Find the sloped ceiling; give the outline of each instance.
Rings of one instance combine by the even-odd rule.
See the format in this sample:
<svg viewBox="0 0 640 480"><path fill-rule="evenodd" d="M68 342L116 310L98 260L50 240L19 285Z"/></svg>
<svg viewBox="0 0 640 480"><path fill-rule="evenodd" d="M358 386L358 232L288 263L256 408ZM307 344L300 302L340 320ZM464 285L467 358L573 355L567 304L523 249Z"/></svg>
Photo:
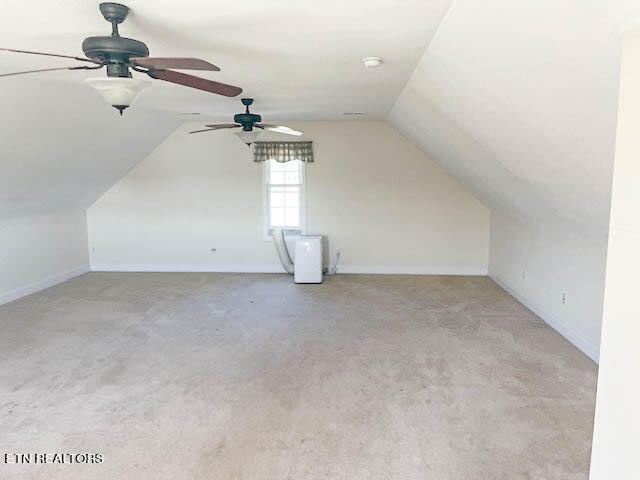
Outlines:
<svg viewBox="0 0 640 480"><path fill-rule="evenodd" d="M256 97L256 110L269 120L343 118L343 112L358 111L374 118L385 117L427 151L442 166L465 183L486 204L537 220L553 221L599 232L606 231L614 143L621 30L638 19L638 0L493 0L487 3L476 0L407 0L398 8L396 0L330 0L319 2L244 0L240 2L213 2L209 0L128 0L133 12L121 28L122 34L145 41L155 56L199 56L220 65L223 71L203 74L245 88L245 95ZM181 114L196 112L201 120L225 120L240 109L238 101L156 81L121 118L82 82L96 73L56 72L34 76L0 78L0 146L0 217L24 215L47 210L87 206L143 158L179 124L194 117ZM110 30L94 3L83 0L5 0L0 18L0 46L78 54L83 37L105 34ZM65 60L0 52L0 72L68 65ZM365 70L358 60L365 55L379 55L386 59L383 69Z"/></svg>
<svg viewBox="0 0 640 480"><path fill-rule="evenodd" d="M122 118L94 92L56 79L47 80L46 85L39 81L9 77L1 81L2 111L0 118L0 143L2 151L0 158L0 218L24 216L66 209L85 208L156 147L180 122L168 115L158 114L146 109L130 108Z"/></svg>
<svg viewBox="0 0 640 480"><path fill-rule="evenodd" d="M342 119L344 112L364 112L368 118L382 118L388 113L447 11L452 0L406 0L400 9L394 0L326 0L321 2L244 0L237 2L218 2L210 0L121 0L133 9L120 30L122 35L147 42L153 56L198 56L220 65L222 72L205 72L203 76L244 87L244 96L256 97L255 110L268 120L291 119ZM46 210L88 206L184 121L195 117L184 113L199 113L199 120L227 120L242 108L240 101L156 81L121 118L82 79L106 73L60 71L27 76L0 78L0 144L3 150L0 159L0 217L26 215ZM99 13L98 1L76 0L3 0L0 18L0 47L25 49L82 56L81 43L86 36L110 34L110 26ZM70 65L63 59L0 52L0 73ZM384 69L366 70L359 59L372 54L386 58Z"/></svg>
<svg viewBox="0 0 640 480"><path fill-rule="evenodd" d="M555 222L579 230L603 233L607 230L612 166L614 153L621 36L623 28L638 18L638 2L617 0L586 1L582 0L494 0L487 2L472 0L456 0L388 117L391 123L420 145L446 169L469 187L489 206L540 222Z"/></svg>

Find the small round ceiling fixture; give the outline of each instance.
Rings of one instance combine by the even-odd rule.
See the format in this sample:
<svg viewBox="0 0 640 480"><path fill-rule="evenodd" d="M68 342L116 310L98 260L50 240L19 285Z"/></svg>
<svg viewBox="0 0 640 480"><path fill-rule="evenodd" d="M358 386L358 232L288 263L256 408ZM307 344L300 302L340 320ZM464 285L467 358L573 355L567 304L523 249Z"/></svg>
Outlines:
<svg viewBox="0 0 640 480"><path fill-rule="evenodd" d="M382 64L383 59L380 57L370 56L372 57L366 57L362 58L362 61L367 68L373 68L377 67Z"/></svg>

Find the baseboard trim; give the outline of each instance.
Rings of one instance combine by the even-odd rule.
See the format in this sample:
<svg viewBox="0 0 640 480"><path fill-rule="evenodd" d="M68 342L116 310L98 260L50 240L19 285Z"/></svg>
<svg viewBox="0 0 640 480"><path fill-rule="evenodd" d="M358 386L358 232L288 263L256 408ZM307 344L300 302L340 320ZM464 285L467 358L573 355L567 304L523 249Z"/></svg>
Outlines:
<svg viewBox="0 0 640 480"><path fill-rule="evenodd" d="M284 269L278 264L231 264L225 265L205 264L96 264L91 266L91 271L102 272L169 272L240 273L285 273ZM450 275L483 276L487 275L486 269L478 268L444 267L416 267L394 266L369 266L346 265L338 266L337 274L352 274L427 275Z"/></svg>
<svg viewBox="0 0 640 480"><path fill-rule="evenodd" d="M463 276L487 276L487 268L461 267L453 267L405 266L370 266L348 265L339 265L337 269L337 274L371 274L394 275L440 275Z"/></svg>
<svg viewBox="0 0 640 480"><path fill-rule="evenodd" d="M91 271L96 272L139 272L176 273L180 272L185 273L286 273L282 266L275 264L230 264L226 265L208 264L96 264L91 266Z"/></svg>
<svg viewBox="0 0 640 480"><path fill-rule="evenodd" d="M489 277L499 286L526 307L534 313L586 355L590 358L597 364L599 363L599 348L587 340L574 330L566 325L563 321L523 295L508 286L505 281L493 274L489 273Z"/></svg>
<svg viewBox="0 0 640 480"><path fill-rule="evenodd" d="M0 305L5 304L59 284L77 276L81 275L90 271L89 264L85 264L68 271L51 275L39 281L0 294Z"/></svg>

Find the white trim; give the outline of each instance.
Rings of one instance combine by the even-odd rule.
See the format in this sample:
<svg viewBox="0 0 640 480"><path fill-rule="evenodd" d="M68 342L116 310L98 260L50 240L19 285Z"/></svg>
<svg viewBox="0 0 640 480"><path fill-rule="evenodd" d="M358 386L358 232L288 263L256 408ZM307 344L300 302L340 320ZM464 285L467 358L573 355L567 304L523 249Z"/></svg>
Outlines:
<svg viewBox="0 0 640 480"><path fill-rule="evenodd" d="M495 283L530 310L544 321L566 339L590 358L597 364L599 363L599 347L594 345L570 327L562 320L535 303L525 296L517 292L506 284L504 281L495 275L489 273L489 276Z"/></svg>
<svg viewBox="0 0 640 480"><path fill-rule="evenodd" d="M189 272L232 273L286 273L280 264L275 264L156 264L97 264L91 266L91 271L116 272ZM487 276L487 269L479 268L451 267L417 267L395 266L366 266L344 265L338 267L337 274L385 274L408 275L450 275L473 276Z"/></svg>
<svg viewBox="0 0 640 480"><path fill-rule="evenodd" d="M157 272L212 273L286 273L282 266L278 264L177 264L97 264L91 266L91 271L96 272Z"/></svg>
<svg viewBox="0 0 640 480"><path fill-rule="evenodd" d="M268 220L269 216L268 207L268 181L267 181L269 169L268 162L264 161L262 165L262 183L263 197L262 201L263 209L263 233L265 241L272 241L272 238L267 233L269 230Z"/></svg>
<svg viewBox="0 0 640 480"><path fill-rule="evenodd" d="M271 160L262 162L263 207L263 232L265 241L272 241L272 237L269 233L270 228L281 228L286 229L289 227L272 227L269 222L270 216L269 193L268 195L269 188L270 170ZM306 231L306 184L307 180L306 175L306 162L299 161L300 177L301 181L299 195L300 199L299 203L300 227L299 225L300 234L304 235Z"/></svg>
<svg viewBox="0 0 640 480"><path fill-rule="evenodd" d="M370 266L354 265L338 265L336 274L368 274L411 275L445 275L468 276L487 276L487 268L467 267L448 267L410 266L386 266L374 265Z"/></svg>
<svg viewBox="0 0 640 480"><path fill-rule="evenodd" d="M0 294L0 305L8 303L23 297L51 287L83 274L89 272L90 268L88 264L84 264L66 272L54 274L36 282Z"/></svg>

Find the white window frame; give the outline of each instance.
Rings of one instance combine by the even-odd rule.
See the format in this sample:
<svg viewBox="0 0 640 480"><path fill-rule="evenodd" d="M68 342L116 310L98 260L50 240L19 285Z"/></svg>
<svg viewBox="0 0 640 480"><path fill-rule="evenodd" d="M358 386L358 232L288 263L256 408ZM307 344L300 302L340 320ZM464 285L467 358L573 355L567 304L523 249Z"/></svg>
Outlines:
<svg viewBox="0 0 640 480"><path fill-rule="evenodd" d="M270 177L270 167L273 160L263 161L263 232L265 241L273 241L270 231L272 227L270 224L270 201L269 188L271 184L269 183ZM306 163L301 161L297 161L300 169L300 204L299 208L300 220L300 224L299 229L287 229L292 234L297 234L304 235L306 231Z"/></svg>

